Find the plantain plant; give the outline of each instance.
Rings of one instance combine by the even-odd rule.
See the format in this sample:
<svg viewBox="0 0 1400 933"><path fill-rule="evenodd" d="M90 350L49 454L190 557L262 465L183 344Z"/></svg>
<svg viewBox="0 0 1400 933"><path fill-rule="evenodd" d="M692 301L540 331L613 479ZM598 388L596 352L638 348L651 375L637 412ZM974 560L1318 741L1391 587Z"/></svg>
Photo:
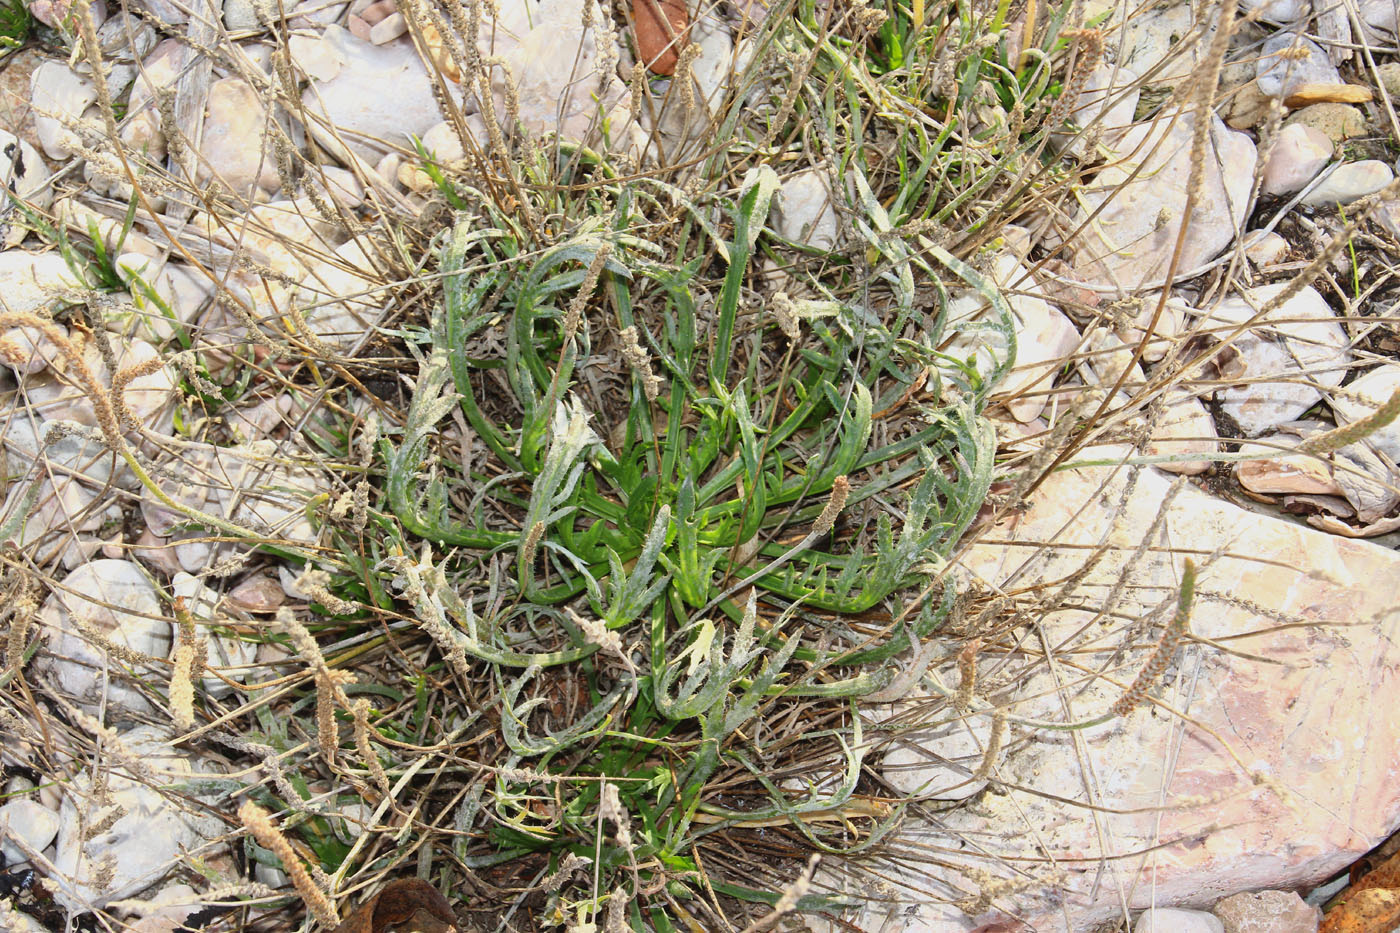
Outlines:
<svg viewBox="0 0 1400 933"><path fill-rule="evenodd" d="M713 216L695 225L725 268L712 304L698 285L706 256L667 264L653 245L628 234L636 191L619 185L613 220L592 223L540 255L526 255L510 218L461 219L441 237L442 293L399 444L383 441L390 555L380 567L438 641L495 680L507 759L487 797L494 851L477 863L547 851L556 870L592 859L592 884L556 893L555 920L619 911L633 928L670 929L700 879L719 894L772 902L777 896L703 873L693 853L697 840L718 828L778 818L825 852L868 844L895 822L898 810L855 806L862 752L859 721L804 737L839 748L841 779L796 790L772 780L739 738L786 697L816 695L848 703L891 682L897 656L931 634L953 605L953 586L929 587L987 496L996 439L981 410L1014 353L1009 314L997 291L948 253L934 249L931 264L905 247L860 178L861 232L881 262L877 283L889 300L883 312L834 300L789 301L774 313L744 305L778 178L766 166L751 172L727 210L731 233L721 239ZM944 277L957 278L989 297L1000 354L985 371L937 352L946 334ZM627 400L606 440L576 381L579 363L609 331L626 336ZM490 470L457 469L435 455L435 437L456 410L490 453ZM900 407L920 384L932 402L902 435L875 442L877 415ZM872 636L857 617L877 607L897 607L914 585L942 594L912 606L906 622ZM748 772L767 802L743 806L714 800L709 786L719 772ZM584 710L560 722L557 683L586 683ZM864 814L880 823L855 844L847 820L809 820L818 813ZM934 307L916 305L915 272L933 283ZM583 327L580 313L597 285L602 301ZM500 352L473 355L489 336ZM809 895L799 909L832 904Z"/></svg>

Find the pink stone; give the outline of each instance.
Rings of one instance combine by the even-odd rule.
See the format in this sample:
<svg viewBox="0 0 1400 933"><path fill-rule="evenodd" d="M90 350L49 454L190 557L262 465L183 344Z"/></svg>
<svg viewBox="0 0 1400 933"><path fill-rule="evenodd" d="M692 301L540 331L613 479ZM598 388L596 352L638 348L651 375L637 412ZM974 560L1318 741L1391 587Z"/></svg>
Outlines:
<svg viewBox="0 0 1400 933"><path fill-rule="evenodd" d="M1246 247L1245 252L1248 259L1258 267L1266 267L1280 262L1286 254L1290 247L1287 240L1278 234L1269 232Z"/></svg>
<svg viewBox="0 0 1400 933"><path fill-rule="evenodd" d="M181 569L169 539L157 536L148 530L144 530L130 550L130 555L168 576L172 576Z"/></svg>
<svg viewBox="0 0 1400 933"><path fill-rule="evenodd" d="M242 197L250 197L256 187L268 192L276 190L280 184L276 159L270 151L264 152L264 143L267 132L267 111L256 90L240 78L224 78L213 83L209 89L206 116L200 149L203 156L198 165L196 175L201 185L217 179Z"/></svg>
<svg viewBox="0 0 1400 933"><path fill-rule="evenodd" d="M241 609L245 611L262 613L275 611L285 602L286 596L279 582L263 574L255 574L240 582L226 595L225 600L231 607Z"/></svg>
<svg viewBox="0 0 1400 933"><path fill-rule="evenodd" d="M1203 458L1160 463L1158 467L1169 472L1196 476L1207 471L1213 462L1208 458L1220 451L1213 420L1203 404L1197 397L1181 389L1175 389L1168 393L1163 409L1145 453L1150 456L1200 454Z"/></svg>
<svg viewBox="0 0 1400 933"><path fill-rule="evenodd" d="M1296 123L1283 127L1273 148L1269 153L1263 175L1262 192L1271 195L1292 194L1300 190L1318 174L1332 156L1333 145L1330 139L1318 129L1301 123Z"/></svg>
<svg viewBox="0 0 1400 933"><path fill-rule="evenodd" d="M374 25L371 29L370 40L374 45L383 45L407 33L406 19L401 13L395 12Z"/></svg>
<svg viewBox="0 0 1400 933"><path fill-rule="evenodd" d="M1342 492L1326 463L1313 456L1300 454L1263 460L1240 462L1236 468L1236 477L1243 486L1253 492L1261 494L1305 494L1338 495Z"/></svg>
<svg viewBox="0 0 1400 933"><path fill-rule="evenodd" d="M348 30L354 36L366 42L370 41L372 26L365 20L357 15L351 14L348 18L347 24Z"/></svg>
<svg viewBox="0 0 1400 933"><path fill-rule="evenodd" d="M361 18L372 26L386 19L397 11L397 3L393 0L379 0L366 8L359 14Z"/></svg>
<svg viewBox="0 0 1400 933"><path fill-rule="evenodd" d="M1307 904L1293 891L1267 890L1234 895L1219 902L1211 911L1222 921L1226 933L1316 933L1322 913L1317 908Z"/></svg>

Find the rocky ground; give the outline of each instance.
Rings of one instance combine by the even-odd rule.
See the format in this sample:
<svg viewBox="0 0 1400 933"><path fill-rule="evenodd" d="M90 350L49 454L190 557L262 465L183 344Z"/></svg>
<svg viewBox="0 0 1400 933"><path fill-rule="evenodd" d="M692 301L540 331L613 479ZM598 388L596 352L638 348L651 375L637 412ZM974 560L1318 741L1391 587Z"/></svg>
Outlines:
<svg viewBox="0 0 1400 933"><path fill-rule="evenodd" d="M1010 342L993 318L1009 309L1016 364L989 396L1000 458L986 507L951 559L921 572L958 581L963 606L858 713L867 723L861 795L899 818L799 879L803 892L856 896L840 911L772 914L774 928L887 931L1313 931L1348 880L1346 871L1400 827L1400 658L1395 643L1400 587L1400 386L1397 18L1389 0L1166 3L1002 4L991 45L1062 31L1045 56L1044 148L969 191L965 207L999 218L994 228L953 230L909 214L893 188L872 194L833 152L814 154L824 93L802 46L808 21L881 44L880 15L916 24L938 49L952 32L933 4L664 3L658 12L572 0L501 0L494 12L354 0L34 3L32 26L1 61L0 133L9 179L1 270L5 567L0 929L330 929L392 875L437 878L434 857L482 869L480 887L448 893L463 929L606 928L542 908L543 878L490 874L450 841L477 817L457 798L443 816L414 809L417 768L466 753L410 729L374 733L395 766L345 774L302 718L341 727L344 756L369 747L354 697L403 709L440 702L416 677L436 648L372 586L357 611L321 570L370 576L376 562L407 559L365 527L366 502L386 485L375 438L402 434L438 276L435 255L454 216L513 218L542 242L617 207L567 183L553 165L601 165L675 216L728 224L716 207L752 190L754 175L714 170L714 152L766 153L776 173L762 267L744 283L746 302L798 308L790 335L830 315L827 264L880 264L879 238L924 256L947 246L998 289L943 288L916 268L910 287L921 311L946 305L947 337L935 350L990 378ZM1400 929L1400 877L1327 913L1329 930ZM958 139L968 153L1035 109L970 95ZM899 98L868 73L852 85L873 110L909 105L908 134L936 133L953 106ZM456 469L507 475L461 415L440 431ZM280 812L294 842L284 854L239 809L247 799ZM378 651L391 657L330 708L342 672ZM839 756L801 772L796 788L840 785ZM866 160L895 175L892 138L871 132ZM426 823L448 834L402 858L393 850ZM1189 574L1198 575L1187 629L1170 625ZM473 343L474 358L506 358L505 332ZM510 390L483 367L484 409ZM589 352L643 365L600 335ZM332 533L358 515L359 555ZM599 399L616 374L580 366ZM1158 652L1158 679L1123 699ZM899 406L929 402L920 376ZM659 244L662 225L623 232ZM438 710L445 731L470 721Z"/></svg>

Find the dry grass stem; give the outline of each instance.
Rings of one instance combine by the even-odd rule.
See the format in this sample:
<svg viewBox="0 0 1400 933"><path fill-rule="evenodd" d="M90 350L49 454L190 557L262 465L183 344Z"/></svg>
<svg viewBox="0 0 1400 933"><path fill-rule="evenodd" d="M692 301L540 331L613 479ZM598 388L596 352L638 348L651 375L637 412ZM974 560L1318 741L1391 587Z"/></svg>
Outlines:
<svg viewBox="0 0 1400 933"><path fill-rule="evenodd" d="M1306 453L1322 454L1334 451L1358 442L1394 422L1400 415L1400 390L1396 390L1376 411L1347 425L1343 425L1328 431L1313 435L1303 440L1299 445L1299 450Z"/></svg>

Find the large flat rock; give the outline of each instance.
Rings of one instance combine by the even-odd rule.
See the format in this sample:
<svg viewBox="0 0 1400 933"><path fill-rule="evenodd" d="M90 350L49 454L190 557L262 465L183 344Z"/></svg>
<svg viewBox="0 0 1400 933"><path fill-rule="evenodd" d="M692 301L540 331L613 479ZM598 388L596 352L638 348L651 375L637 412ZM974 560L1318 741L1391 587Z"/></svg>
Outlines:
<svg viewBox="0 0 1400 933"><path fill-rule="evenodd" d="M982 648L979 695L1012 715L1004 756L987 791L939 814L937 801L905 823L880 856L826 864L828 884L875 899L853 919L863 931L1088 931L1148 905L1207 906L1234 892L1311 885L1340 870L1400 825L1400 655L1395 608L1400 601L1400 558L1393 551L1240 509L1187 485L1171 503L1159 528L1135 558L1174 481L1146 467L1123 505L1128 468L1097 467L1064 472L1044 483L1029 511L987 531L962 562L968 571L1024 604L1049 596L1104 543L1110 548L1069 599L1077 608L1031 611L1027 623ZM1014 719L1089 721L1109 710L1138 673L1171 614L1186 556L1200 567L1191 631L1146 702L1130 714L1078 731L1054 731ZM925 719L933 724L958 717L949 703L929 701ZM949 687L957 685L946 664L934 668ZM962 643L950 637L944 654L951 659ZM1117 598L1113 612L1097 611Z"/></svg>

